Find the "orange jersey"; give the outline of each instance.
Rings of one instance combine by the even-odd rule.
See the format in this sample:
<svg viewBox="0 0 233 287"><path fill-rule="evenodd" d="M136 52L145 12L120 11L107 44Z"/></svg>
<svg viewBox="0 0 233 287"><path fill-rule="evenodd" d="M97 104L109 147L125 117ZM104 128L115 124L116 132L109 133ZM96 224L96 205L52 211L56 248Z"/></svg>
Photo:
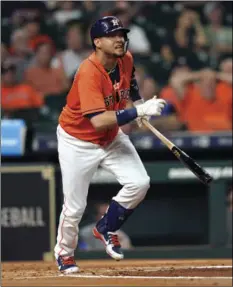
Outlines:
<svg viewBox="0 0 233 287"><path fill-rule="evenodd" d="M59 118L59 123L61 126L68 134L81 140L87 141L104 146L112 142L118 132L119 128L117 124L109 129L102 131L96 131L89 119L85 115L92 113L103 111L116 111L125 108L129 98L131 75L132 77L133 63L132 55L128 52L127 52L124 57L117 60L120 72L120 82L113 85L108 74L96 57L95 53L91 54L80 66L77 72L70 91L67 97L67 102Z"/></svg>
<svg viewBox="0 0 233 287"><path fill-rule="evenodd" d="M6 87L2 86L1 89L2 108L5 110L25 109L30 108L34 108L43 106L44 102L43 96L38 92L28 85L24 84L20 84L10 87Z"/></svg>
<svg viewBox="0 0 233 287"><path fill-rule="evenodd" d="M232 93L229 91L227 91L227 84L219 82L216 86L215 98L211 101L204 98L201 94L200 88L196 85L193 85L190 89L188 93L187 100L186 104L183 110L183 117L187 123L190 130L193 131L203 131L207 132L220 131L231 130L232 126L231 113L230 111L232 106Z"/></svg>
<svg viewBox="0 0 233 287"><path fill-rule="evenodd" d="M199 132L199 131L208 132L219 131L232 130L232 85L223 82L219 82L216 84L215 97L212 101L206 99L202 96L201 91L198 85L192 84L186 86L185 96L183 100L179 100L176 95L175 91L170 87L166 87L162 90L161 94L161 98L169 101L175 106L179 116L180 120L186 123L190 131Z"/></svg>
<svg viewBox="0 0 233 287"><path fill-rule="evenodd" d="M25 72L24 78L26 83L31 86L35 89L37 90L45 96L47 95L58 94L62 93L64 90L64 83L63 72L61 69L57 68L51 68L45 69L47 68L33 67L29 67Z"/></svg>

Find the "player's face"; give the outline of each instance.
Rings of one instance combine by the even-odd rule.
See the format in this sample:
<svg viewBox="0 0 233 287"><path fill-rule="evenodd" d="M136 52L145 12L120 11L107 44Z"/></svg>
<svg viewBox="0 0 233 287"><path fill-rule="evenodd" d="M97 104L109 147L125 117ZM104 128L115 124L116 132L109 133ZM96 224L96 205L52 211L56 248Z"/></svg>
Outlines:
<svg viewBox="0 0 233 287"><path fill-rule="evenodd" d="M123 57L125 53L124 44L125 46L125 33L122 31L118 31L116 32L110 33L108 36L100 38L100 48L104 53L117 57Z"/></svg>

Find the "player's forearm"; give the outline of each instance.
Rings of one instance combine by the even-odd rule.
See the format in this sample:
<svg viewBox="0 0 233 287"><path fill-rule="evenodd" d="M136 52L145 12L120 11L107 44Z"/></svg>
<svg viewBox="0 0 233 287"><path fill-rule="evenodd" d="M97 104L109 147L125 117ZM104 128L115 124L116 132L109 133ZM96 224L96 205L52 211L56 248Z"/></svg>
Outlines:
<svg viewBox="0 0 233 287"><path fill-rule="evenodd" d="M137 112L135 108L129 108L131 109L127 109L118 111L106 111L91 118L91 122L94 127L97 131L101 131L111 127L115 125L121 126L126 124L137 118Z"/></svg>
<svg viewBox="0 0 233 287"><path fill-rule="evenodd" d="M181 74L176 75L171 78L170 83L171 87L176 91L177 96L181 99L183 99L184 98L185 86L188 83L196 81L200 79L200 72L188 72L184 74L179 75Z"/></svg>
<svg viewBox="0 0 233 287"><path fill-rule="evenodd" d="M201 75L199 71L195 72L191 72L187 73L187 78L186 76L185 82L196 81L200 79Z"/></svg>
<svg viewBox="0 0 233 287"><path fill-rule="evenodd" d="M233 83L232 76L232 74L229 74L224 72L220 72L216 74L216 77L217 79L228 83L231 84Z"/></svg>
<svg viewBox="0 0 233 287"><path fill-rule="evenodd" d="M134 120L138 117L153 116L151 115L159 116L164 108L166 104L166 103L163 99L159 99L158 100L156 96L151 99L147 101L146 102L129 109L120 110L116 111L106 111L93 116L90 120L95 129L99 131L103 130L117 124L119 126L125 125L126 124Z"/></svg>
<svg viewBox="0 0 233 287"><path fill-rule="evenodd" d="M130 97L128 100L125 110L117 111L106 111L91 118L91 122L97 131L106 130L104 129L109 128L117 124L118 126L122 126L132 121L137 118L137 111L135 108L135 104L137 101L139 105L140 104L144 103L140 96L139 93L138 85L136 80L134 77L131 79L130 88Z"/></svg>
<svg viewBox="0 0 233 287"><path fill-rule="evenodd" d="M94 127L97 131L100 131L113 126L114 124L115 126L117 122L116 115L115 111L106 111L98 115L91 118L91 122Z"/></svg>

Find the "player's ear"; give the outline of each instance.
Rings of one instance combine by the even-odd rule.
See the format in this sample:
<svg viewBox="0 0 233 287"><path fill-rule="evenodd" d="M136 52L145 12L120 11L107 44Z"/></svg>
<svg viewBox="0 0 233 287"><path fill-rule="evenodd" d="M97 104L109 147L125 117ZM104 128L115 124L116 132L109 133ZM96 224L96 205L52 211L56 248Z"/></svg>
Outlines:
<svg viewBox="0 0 233 287"><path fill-rule="evenodd" d="M95 46L98 48L100 48L100 44L101 42L99 38L95 38L94 41Z"/></svg>

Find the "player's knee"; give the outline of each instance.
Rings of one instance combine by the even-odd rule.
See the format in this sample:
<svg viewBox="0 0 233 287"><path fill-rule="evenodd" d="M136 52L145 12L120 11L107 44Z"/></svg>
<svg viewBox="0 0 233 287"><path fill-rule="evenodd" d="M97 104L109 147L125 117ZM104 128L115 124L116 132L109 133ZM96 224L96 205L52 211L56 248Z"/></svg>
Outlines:
<svg viewBox="0 0 233 287"><path fill-rule="evenodd" d="M77 212L74 213L74 217L78 219L79 219L83 216L85 209L81 208L75 211Z"/></svg>
<svg viewBox="0 0 233 287"><path fill-rule="evenodd" d="M135 184L136 188L139 192L144 193L145 193L145 195L148 190L150 186L150 178L147 176L144 177L136 179Z"/></svg>
<svg viewBox="0 0 233 287"><path fill-rule="evenodd" d="M136 183L136 192L134 194L134 201L135 205L138 205L145 197L150 186L150 179L148 176L137 180Z"/></svg>

